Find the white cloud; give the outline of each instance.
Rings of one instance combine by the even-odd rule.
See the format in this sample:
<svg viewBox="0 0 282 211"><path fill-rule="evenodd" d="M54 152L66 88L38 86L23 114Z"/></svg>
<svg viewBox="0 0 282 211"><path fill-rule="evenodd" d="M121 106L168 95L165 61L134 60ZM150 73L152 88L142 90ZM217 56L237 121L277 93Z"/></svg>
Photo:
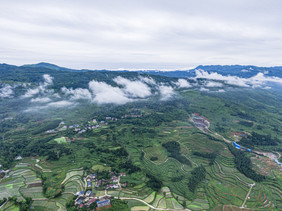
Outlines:
<svg viewBox="0 0 282 211"><path fill-rule="evenodd" d="M175 83L177 87L178 86L180 88L188 88L192 87L187 80L183 79L177 79L179 80Z"/></svg>
<svg viewBox="0 0 282 211"><path fill-rule="evenodd" d="M31 99L31 102L36 103L47 103L51 101L53 101L48 97L37 97L39 98L35 98Z"/></svg>
<svg viewBox="0 0 282 211"><path fill-rule="evenodd" d="M205 85L207 87L221 87L224 85L221 83L212 81L208 81Z"/></svg>
<svg viewBox="0 0 282 211"><path fill-rule="evenodd" d="M267 83L268 82L278 83L282 84L282 78L276 77L270 77L266 76L262 73L258 73L258 74L248 79L247 78L248 83L255 85L263 85Z"/></svg>
<svg viewBox="0 0 282 211"><path fill-rule="evenodd" d="M251 72L249 70L243 69L242 68L241 72Z"/></svg>
<svg viewBox="0 0 282 211"><path fill-rule="evenodd" d="M197 69L196 72L196 78L202 78L214 80L219 80L224 81L229 84L231 85L235 85L245 87L249 87L249 86L246 82L246 80L236 76L232 76L228 75L229 76L224 76L218 73L214 72L209 73L203 70Z"/></svg>
<svg viewBox="0 0 282 211"><path fill-rule="evenodd" d="M206 92L211 91L209 89L202 87L198 90Z"/></svg>
<svg viewBox="0 0 282 211"><path fill-rule="evenodd" d="M42 89L40 86L35 88L31 89L26 90L28 91L23 95L23 98L29 98L34 96L35 95L39 94Z"/></svg>
<svg viewBox="0 0 282 211"><path fill-rule="evenodd" d="M46 95L48 92L49 94L53 92L53 90L49 90L47 89L48 87L49 86L53 84L53 77L49 76L51 75L45 74L43 76L44 82L39 84L40 85L36 87L31 89L31 88L27 90L27 92L21 97L26 98L30 98L36 95L42 94L40 95Z"/></svg>
<svg viewBox="0 0 282 211"><path fill-rule="evenodd" d="M46 105L46 108L55 107L55 108L68 107L74 105L74 103L72 102L68 102L70 101L62 100L64 101L51 102Z"/></svg>
<svg viewBox="0 0 282 211"><path fill-rule="evenodd" d="M92 95L88 89L79 88L75 89L72 88L68 89L65 87L64 86L61 90L64 94L69 95L70 95L71 99L74 100L84 99L85 100L92 100Z"/></svg>
<svg viewBox="0 0 282 211"><path fill-rule="evenodd" d="M139 79L144 82L151 85L156 85L156 81L153 79L152 78L139 76Z"/></svg>
<svg viewBox="0 0 282 211"><path fill-rule="evenodd" d="M161 97L161 100L169 100L175 93L173 88L169 86L162 85L158 87Z"/></svg>
<svg viewBox="0 0 282 211"><path fill-rule="evenodd" d="M26 112L39 112L43 111L47 109L58 108L68 108L76 105L76 103L65 100L61 100L63 101L50 102L44 105L36 106L29 107L29 108L24 111Z"/></svg>
<svg viewBox="0 0 282 211"><path fill-rule="evenodd" d="M222 93L226 91L222 89L218 89L220 90L218 90L216 91Z"/></svg>
<svg viewBox="0 0 282 211"><path fill-rule="evenodd" d="M124 78L120 76L117 77L113 79L115 83L124 87L123 90L129 97L145 98L150 96L151 95L151 91L149 87L144 83L140 81L132 81L128 79Z"/></svg>
<svg viewBox="0 0 282 211"><path fill-rule="evenodd" d="M44 85L47 86L54 84L53 83L53 77L47 74L44 74L43 77L44 81Z"/></svg>
<svg viewBox="0 0 282 211"><path fill-rule="evenodd" d="M5 85L4 87L0 88L0 98L11 98L14 94L13 87L9 85Z"/></svg>
<svg viewBox="0 0 282 211"><path fill-rule="evenodd" d="M125 104L125 103L133 101L133 100L128 98L124 92L118 87L114 87L104 82L91 81L90 83L89 81L89 88L92 92L94 95L93 102L95 102L99 104L109 103L120 104Z"/></svg>
<svg viewBox="0 0 282 211"><path fill-rule="evenodd" d="M229 76L224 76L218 73L214 72L209 73L203 70L196 70L196 78L202 78L214 80L224 81L228 84L233 85L245 87L250 87L250 86L254 88L256 87L260 87L264 85L269 82L278 83L282 84L282 78L276 77L266 77L263 73L259 73L256 75L252 77L248 78L241 78L237 76L233 76L227 75Z"/></svg>

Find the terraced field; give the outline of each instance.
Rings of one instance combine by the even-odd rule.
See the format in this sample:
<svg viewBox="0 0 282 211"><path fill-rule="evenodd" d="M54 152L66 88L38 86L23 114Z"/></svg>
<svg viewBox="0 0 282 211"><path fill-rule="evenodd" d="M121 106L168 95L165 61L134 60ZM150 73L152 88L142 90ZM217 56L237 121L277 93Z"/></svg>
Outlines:
<svg viewBox="0 0 282 211"><path fill-rule="evenodd" d="M14 169L9 173L9 178L3 180L0 185L0 198L4 198L4 197L8 198L10 196L16 196L19 200L23 199L23 195L25 197L31 197L36 200L36 199L40 199L45 198L42 193L42 190L41 179L37 177L36 173L31 169L30 169L28 164L19 164L21 165L16 165Z"/></svg>

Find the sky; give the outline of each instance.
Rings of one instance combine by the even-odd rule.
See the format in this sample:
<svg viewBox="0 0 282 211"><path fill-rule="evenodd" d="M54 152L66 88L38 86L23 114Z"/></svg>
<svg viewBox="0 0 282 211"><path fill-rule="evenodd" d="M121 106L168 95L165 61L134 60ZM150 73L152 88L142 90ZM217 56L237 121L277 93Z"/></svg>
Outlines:
<svg viewBox="0 0 282 211"><path fill-rule="evenodd" d="M170 70L177 69L184 70L200 65L216 64L227 65L235 64L265 66L282 66L282 1L276 0L176 0L98 0L85 0L81 1L73 0L48 1L34 0L0 0L0 63L5 63L18 65L42 62L47 62L70 68L83 69L155 69Z"/></svg>

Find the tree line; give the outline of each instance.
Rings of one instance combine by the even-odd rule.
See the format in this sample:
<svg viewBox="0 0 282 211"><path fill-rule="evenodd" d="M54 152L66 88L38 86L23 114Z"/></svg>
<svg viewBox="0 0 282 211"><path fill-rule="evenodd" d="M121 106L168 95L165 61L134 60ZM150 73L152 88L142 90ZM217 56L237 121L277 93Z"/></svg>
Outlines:
<svg viewBox="0 0 282 211"><path fill-rule="evenodd" d="M265 178L265 176L258 174L252 169L252 164L250 158L245 155L245 152L242 151L235 148L231 145L228 145L229 149L234 156L235 158L234 160L235 166L239 171L249 178L253 179L254 181L259 182L263 181Z"/></svg>

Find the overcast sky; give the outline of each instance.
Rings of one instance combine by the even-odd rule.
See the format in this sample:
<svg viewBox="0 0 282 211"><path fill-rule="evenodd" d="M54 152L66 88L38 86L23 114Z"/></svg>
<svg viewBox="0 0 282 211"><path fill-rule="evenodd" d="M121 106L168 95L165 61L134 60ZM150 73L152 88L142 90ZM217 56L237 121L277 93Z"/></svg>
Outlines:
<svg viewBox="0 0 282 211"><path fill-rule="evenodd" d="M42 61L73 68L106 69L116 69L120 68L131 69L183 69L193 67L202 64L251 64L261 66L271 66L282 65L282 1L278 0L171 0L68 0L43 0L0 0L0 63L6 63L19 65L24 64L37 63Z"/></svg>

